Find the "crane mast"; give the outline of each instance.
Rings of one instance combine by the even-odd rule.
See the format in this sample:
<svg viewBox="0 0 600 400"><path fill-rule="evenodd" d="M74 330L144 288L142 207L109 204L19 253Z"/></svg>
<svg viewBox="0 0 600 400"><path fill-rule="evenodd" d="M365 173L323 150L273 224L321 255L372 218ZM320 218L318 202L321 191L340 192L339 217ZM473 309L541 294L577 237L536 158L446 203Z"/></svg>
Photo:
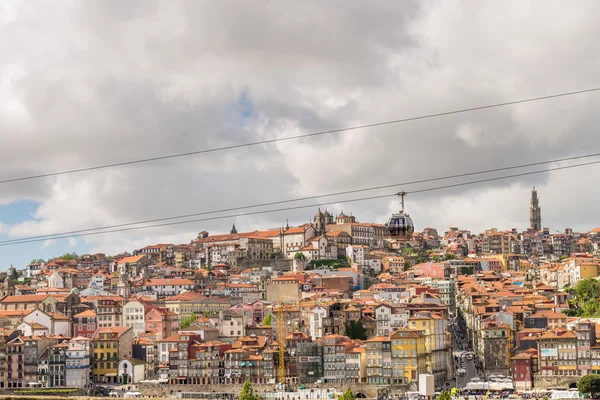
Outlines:
<svg viewBox="0 0 600 400"><path fill-rule="evenodd" d="M283 303L280 303L277 310L277 318L279 350L279 380L283 388L285 381L285 339L284 324L283 307Z"/></svg>

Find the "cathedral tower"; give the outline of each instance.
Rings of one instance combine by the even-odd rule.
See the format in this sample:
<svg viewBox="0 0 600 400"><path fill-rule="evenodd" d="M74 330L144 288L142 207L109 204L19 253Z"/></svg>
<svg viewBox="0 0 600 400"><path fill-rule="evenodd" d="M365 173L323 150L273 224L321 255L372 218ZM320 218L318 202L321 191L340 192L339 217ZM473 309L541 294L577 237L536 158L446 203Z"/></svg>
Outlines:
<svg viewBox="0 0 600 400"><path fill-rule="evenodd" d="M539 205L539 200L537 194L536 188L534 186L531 193L530 212L530 228L536 232L542 229L541 216L541 208Z"/></svg>

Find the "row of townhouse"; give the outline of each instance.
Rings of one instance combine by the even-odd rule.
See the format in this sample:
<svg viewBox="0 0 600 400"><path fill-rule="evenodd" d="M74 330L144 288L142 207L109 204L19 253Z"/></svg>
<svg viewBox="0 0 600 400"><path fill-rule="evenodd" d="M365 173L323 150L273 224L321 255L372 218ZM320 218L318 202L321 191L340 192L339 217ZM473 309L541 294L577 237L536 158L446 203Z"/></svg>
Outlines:
<svg viewBox="0 0 600 400"><path fill-rule="evenodd" d="M387 337L374 337L362 343L341 335L332 334L315 341L301 331L288 333L285 340L285 369L286 383L306 384L319 382L326 383L357 383L362 382L384 385L401 385L416 384L420 373L434 373L440 384L450 378L447 374L452 368L449 348L444 348L442 356L434 347L435 338L425 333L427 329L417 320L414 328L399 328ZM240 337L232 343L217 341L202 342L199 336L181 333L160 342L160 357L167 357L161 368L161 377L172 383L187 384L238 384L249 380L253 383L262 384L279 382L279 344L272 340L272 336L259 336L253 335Z"/></svg>
<svg viewBox="0 0 600 400"><path fill-rule="evenodd" d="M76 337L71 339L61 336L23 336L19 330L1 332L4 344L4 358L0 364L0 387L7 388L16 388L25 387L32 382L48 387L62 387L66 386L79 387L89 387L92 369L90 339L82 337Z"/></svg>
<svg viewBox="0 0 600 400"><path fill-rule="evenodd" d="M515 389L521 391L535 388L544 389L548 387L568 387L574 385L581 376L600 373L600 347L597 336L599 320L595 319L582 319L565 315L564 311L569 308L567 301L568 294L548 284L523 281L523 276L501 276L489 274L480 274L472 277L459 277L457 284L457 295L458 325L465 329L470 343L485 373L512 377ZM581 265L592 264L585 260ZM575 261L567 260L565 264Z"/></svg>
<svg viewBox="0 0 600 400"><path fill-rule="evenodd" d="M548 387L568 387L574 385L580 377L589 374L600 374L600 346L597 336L599 329L597 329L597 321L586 319L582 319L570 324L570 329L562 327L557 327L550 329L530 329L526 336L524 336L520 347L525 349L510 359L510 371L516 389L522 391Z"/></svg>
<svg viewBox="0 0 600 400"><path fill-rule="evenodd" d="M168 379L170 383L191 384L240 384L247 380L260 384L279 382L279 345L269 336L242 336L232 343L216 341L201 342L197 336L181 334L176 337L169 338L160 342L162 356L163 351L168 352L168 361L164 365L162 378ZM344 336L330 335L318 341L312 341L309 336L300 332L294 332L287 335L285 341L285 374L287 383L345 382L366 382L366 350L356 342Z"/></svg>
<svg viewBox="0 0 600 400"><path fill-rule="evenodd" d="M417 382L419 374L428 373L428 353L426 347L426 339L423 330L403 328L399 328L389 337L380 336L370 339L366 342L367 382L380 385L403 385Z"/></svg>

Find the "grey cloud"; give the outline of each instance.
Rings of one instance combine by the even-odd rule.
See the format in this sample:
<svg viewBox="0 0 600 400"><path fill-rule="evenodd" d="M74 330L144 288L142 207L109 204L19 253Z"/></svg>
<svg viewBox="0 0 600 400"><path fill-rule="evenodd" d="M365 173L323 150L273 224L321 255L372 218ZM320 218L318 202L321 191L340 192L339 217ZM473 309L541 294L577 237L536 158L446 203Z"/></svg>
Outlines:
<svg viewBox="0 0 600 400"><path fill-rule="evenodd" d="M105 3L101 1L63 2L60 8L44 4L38 9L19 3L14 19L0 24L0 77L0 101L6 96L26 112L16 117L14 109L0 108L0 156L7 166L0 171L0 179L49 171L207 148L450 110L593 86L599 59L591 49L599 28L593 12L531 6L451 2L269 2L258 8L255 3L195 1ZM43 203L36 222L13 229L13 234L26 235L171 215L398 182L583 153L595 148L597 95L471 113L180 159L107 171L99 171L2 187L0 202L29 198ZM466 222L475 230L498 223L511 224L522 219L523 209L509 206L496 213L498 201L524 201L506 194L507 187L526 198L530 185L553 185L563 181L555 174L420 195L409 199L418 226ZM116 246L161 237L187 237L199 228L226 231L232 221L215 221L188 227L175 227L88 239L97 245ZM240 224L250 229L279 226L285 222L306 222L315 211L301 210L290 213L239 218ZM380 201L362 204L330 206L332 210L353 211L360 220L382 221L397 203ZM553 206L562 206L553 192L544 205L555 224L587 223L575 213L552 215ZM77 219L71 218L73 208L81 211ZM475 130L457 136L465 126ZM69 207L60 204L63 197L70 199ZM548 26L549 20L562 22Z"/></svg>

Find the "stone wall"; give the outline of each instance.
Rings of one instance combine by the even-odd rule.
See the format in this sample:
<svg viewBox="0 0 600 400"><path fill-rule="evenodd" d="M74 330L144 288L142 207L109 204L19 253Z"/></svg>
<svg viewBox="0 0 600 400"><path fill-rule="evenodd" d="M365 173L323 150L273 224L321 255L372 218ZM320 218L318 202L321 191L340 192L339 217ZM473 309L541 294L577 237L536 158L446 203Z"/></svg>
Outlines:
<svg viewBox="0 0 600 400"><path fill-rule="evenodd" d="M171 394L179 391L184 392L222 392L239 394L243 385L238 384L218 385L162 385L143 383L139 385L139 391L145 396L152 396L167 397ZM308 389L315 387L336 389L341 392L351 388L355 395L362 392L368 398L377 398L378 386L364 383L332 384L327 384L309 385L305 385ZM269 392L273 392L277 391L277 385L261 384L253 384L253 388L256 394L260 397L265 397L262 393Z"/></svg>
<svg viewBox="0 0 600 400"><path fill-rule="evenodd" d="M535 389L545 389L549 387L559 387L568 388L577 383L579 377L575 376L543 376L537 373L534 377L534 385Z"/></svg>

